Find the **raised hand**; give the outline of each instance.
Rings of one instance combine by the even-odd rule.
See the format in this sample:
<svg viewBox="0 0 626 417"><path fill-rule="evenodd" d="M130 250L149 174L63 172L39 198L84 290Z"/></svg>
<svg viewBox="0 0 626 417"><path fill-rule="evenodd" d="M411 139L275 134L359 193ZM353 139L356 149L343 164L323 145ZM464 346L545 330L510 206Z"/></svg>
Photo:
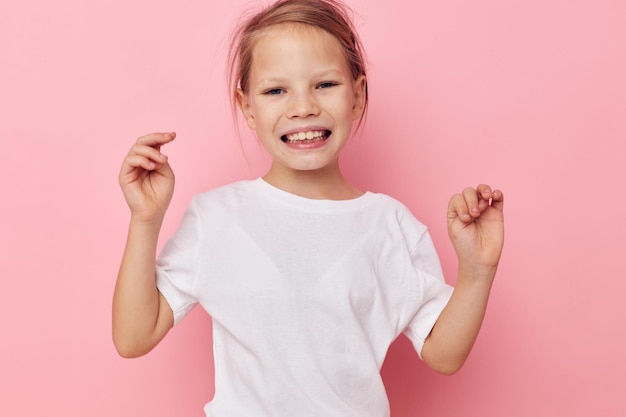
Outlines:
<svg viewBox="0 0 626 417"><path fill-rule="evenodd" d="M503 221L503 193L498 190L492 190L489 185L482 184L474 188L465 188L462 193L456 194L450 199L447 216L448 232L459 260L458 272L454 292L425 342L422 352L422 357L431 368L446 374L451 374L460 369L469 354L480 329L486 309L490 291L502 250L504 234Z"/></svg>
<svg viewBox="0 0 626 417"><path fill-rule="evenodd" d="M466 266L495 268L498 264L502 250L504 237L503 214L503 193L499 190L492 190L489 185L481 184L475 188L465 188L462 193L456 194L450 199L447 216L448 233L459 259L459 264Z"/></svg>
<svg viewBox="0 0 626 417"><path fill-rule="evenodd" d="M163 217L173 194L174 186L174 174L168 162L168 158L160 152L162 146L174 140L176 133L155 133L139 137L124 160L119 176L119 182L133 218L142 221L160 221Z"/></svg>

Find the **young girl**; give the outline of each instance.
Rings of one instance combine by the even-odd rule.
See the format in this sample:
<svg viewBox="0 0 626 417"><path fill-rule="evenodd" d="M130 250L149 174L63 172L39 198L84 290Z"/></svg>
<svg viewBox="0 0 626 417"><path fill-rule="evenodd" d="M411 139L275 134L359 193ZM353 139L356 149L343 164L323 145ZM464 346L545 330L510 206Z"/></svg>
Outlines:
<svg viewBox="0 0 626 417"><path fill-rule="evenodd" d="M247 20L236 35L232 48L233 100L272 158L272 166L263 178L226 185L195 197L177 230L155 262L157 238L174 186L174 174L160 148L174 140L175 133L155 133L139 138L124 161L119 180L131 212L130 228L113 301L113 338L119 353L126 358L147 353L199 302L213 319L215 374L215 397L205 408L206 416L302 416L381 417L389 415L388 402L379 372L389 345L403 332L429 367L447 375L461 368L479 331L503 244L503 193L483 184L451 197L447 214L449 234L459 260L455 291L444 282L436 253L426 229L401 203L385 195L359 190L344 178L337 159L367 107L367 82L361 46L344 7L334 0L281 0Z"/></svg>

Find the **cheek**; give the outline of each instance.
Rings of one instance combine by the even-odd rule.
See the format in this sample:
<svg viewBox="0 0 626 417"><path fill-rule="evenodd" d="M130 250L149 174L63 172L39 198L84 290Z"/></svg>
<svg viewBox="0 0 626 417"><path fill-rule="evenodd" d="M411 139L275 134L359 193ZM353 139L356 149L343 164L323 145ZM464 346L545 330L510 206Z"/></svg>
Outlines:
<svg viewBox="0 0 626 417"><path fill-rule="evenodd" d="M344 118L352 120L354 119L355 109L355 100L353 95L347 93L343 98L340 110L338 107L338 112L340 112Z"/></svg>

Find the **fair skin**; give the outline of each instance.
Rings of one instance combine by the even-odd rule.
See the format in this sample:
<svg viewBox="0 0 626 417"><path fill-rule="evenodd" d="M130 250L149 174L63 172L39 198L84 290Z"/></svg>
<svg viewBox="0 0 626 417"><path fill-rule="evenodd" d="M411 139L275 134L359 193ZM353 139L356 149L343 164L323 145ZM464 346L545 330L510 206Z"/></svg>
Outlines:
<svg viewBox="0 0 626 417"><path fill-rule="evenodd" d="M365 77L352 78L344 54L337 40L321 30L281 25L266 30L255 45L250 76L249 91L238 91L238 104L249 127L255 131L259 140L272 157L272 166L263 179L278 188L307 198L342 200L355 198L363 194L345 179L339 167L339 155L350 136L354 121L361 117L365 102ZM161 225L174 188L174 175L167 159L159 150L176 138L174 133L155 133L139 138L124 161L120 174L120 184L131 211L128 239L119 273L113 301L113 338L119 353L126 357L141 356L155 347L173 325L173 312L155 286L155 270L156 244ZM432 369L449 375L460 369L468 355L480 329L503 244L503 193L484 184L474 188L468 188L450 199L447 216L449 236L459 259L457 282L453 295L424 344L421 356Z"/></svg>
<svg viewBox="0 0 626 417"><path fill-rule="evenodd" d="M492 190L489 185L482 184L475 188L467 188L450 199L447 215L448 234L458 257L457 279L454 291L451 298L439 317L422 349L422 357L428 366L441 373L451 375L461 368L468 356L479 332L484 316L492 283L495 276L503 245L504 234L503 219L503 193L499 190Z"/></svg>
<svg viewBox="0 0 626 417"><path fill-rule="evenodd" d="M174 187L174 175L166 157L160 153L160 147L174 140L175 133L156 133L139 138L125 159L120 172L119 181L125 197L131 211L131 217L126 245L117 279L113 300L113 340L120 355L124 357L138 357L153 349L173 325L173 313L165 299L158 291L155 284L155 264L157 240L165 213L171 199Z"/></svg>
<svg viewBox="0 0 626 417"><path fill-rule="evenodd" d="M294 194L310 198L343 200L357 197L363 193L356 189L344 178L339 166L339 154L350 137L354 121L360 118L363 112L365 93L365 76L353 79L342 48L337 40L330 34L313 28L290 25L279 25L266 30L255 46L253 53L253 64L249 77L249 92L238 91L238 104L249 127L255 131L260 142L272 157L272 165L264 179L271 184ZM304 140L295 139L300 134Z"/></svg>

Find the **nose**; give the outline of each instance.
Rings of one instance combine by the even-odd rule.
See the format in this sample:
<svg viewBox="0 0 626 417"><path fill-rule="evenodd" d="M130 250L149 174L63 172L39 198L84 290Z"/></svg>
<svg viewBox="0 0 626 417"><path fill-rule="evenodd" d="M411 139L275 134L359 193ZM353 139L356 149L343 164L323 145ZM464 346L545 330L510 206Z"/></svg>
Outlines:
<svg viewBox="0 0 626 417"><path fill-rule="evenodd" d="M296 117L303 118L319 115L320 109L316 99L311 92L303 92L298 94L294 94L290 103L288 114L290 118Z"/></svg>

